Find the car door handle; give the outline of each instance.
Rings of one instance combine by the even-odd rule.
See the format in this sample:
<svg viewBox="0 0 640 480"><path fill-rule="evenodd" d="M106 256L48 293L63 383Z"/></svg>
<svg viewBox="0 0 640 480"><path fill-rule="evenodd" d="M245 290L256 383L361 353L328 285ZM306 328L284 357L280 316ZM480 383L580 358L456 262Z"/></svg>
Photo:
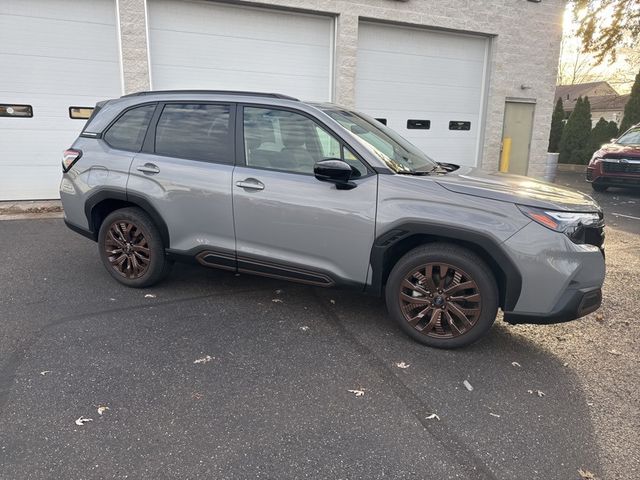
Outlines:
<svg viewBox="0 0 640 480"><path fill-rule="evenodd" d="M151 163L147 163L145 164L137 167L137 170L144 173L155 174L160 172L160 169L155 165Z"/></svg>
<svg viewBox="0 0 640 480"><path fill-rule="evenodd" d="M236 186L241 188L255 190L263 190L266 186L261 182L253 178L248 178L243 181L238 181L236 182Z"/></svg>

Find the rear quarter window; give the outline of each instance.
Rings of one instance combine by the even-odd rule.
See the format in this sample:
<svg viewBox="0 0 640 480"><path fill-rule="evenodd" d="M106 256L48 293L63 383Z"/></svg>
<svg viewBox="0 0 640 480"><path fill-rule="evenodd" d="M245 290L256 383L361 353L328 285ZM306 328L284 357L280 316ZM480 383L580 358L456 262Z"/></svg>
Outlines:
<svg viewBox="0 0 640 480"><path fill-rule="evenodd" d="M106 142L113 148L137 152L141 149L148 126L156 107L155 103L130 109L120 116L109 128L103 137Z"/></svg>

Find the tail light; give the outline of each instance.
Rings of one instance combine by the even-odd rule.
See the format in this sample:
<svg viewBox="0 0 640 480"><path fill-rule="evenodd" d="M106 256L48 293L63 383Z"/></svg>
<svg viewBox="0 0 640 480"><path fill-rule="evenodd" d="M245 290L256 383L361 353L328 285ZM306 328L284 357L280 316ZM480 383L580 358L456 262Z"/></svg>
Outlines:
<svg viewBox="0 0 640 480"><path fill-rule="evenodd" d="M68 172L71 167L80 159L82 155L82 151L75 149L68 149L63 152L62 168L64 173Z"/></svg>

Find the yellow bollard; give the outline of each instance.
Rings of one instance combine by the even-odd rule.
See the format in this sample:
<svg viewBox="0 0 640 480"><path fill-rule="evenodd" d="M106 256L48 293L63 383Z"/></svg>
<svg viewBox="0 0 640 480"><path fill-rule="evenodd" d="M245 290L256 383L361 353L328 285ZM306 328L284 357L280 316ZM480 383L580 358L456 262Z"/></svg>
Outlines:
<svg viewBox="0 0 640 480"><path fill-rule="evenodd" d="M503 140L503 146L502 150L499 170L504 173L508 172L509 168L510 159L511 145L511 138L506 136Z"/></svg>

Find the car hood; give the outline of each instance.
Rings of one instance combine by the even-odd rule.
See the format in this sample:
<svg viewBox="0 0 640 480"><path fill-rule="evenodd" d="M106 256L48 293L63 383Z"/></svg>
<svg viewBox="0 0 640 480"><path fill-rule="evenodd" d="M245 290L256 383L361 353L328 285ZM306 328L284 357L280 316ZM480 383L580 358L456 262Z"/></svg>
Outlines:
<svg viewBox="0 0 640 480"><path fill-rule="evenodd" d="M542 208L567 211L601 211L600 207L591 197L578 191L535 179L523 176L499 173L491 173L476 168L461 166L459 169L437 178L436 182L446 189L458 193Z"/></svg>
<svg viewBox="0 0 640 480"><path fill-rule="evenodd" d="M596 152L596 157L619 159L620 158L627 158L640 159L640 145L622 145L613 143L602 145L602 147Z"/></svg>

